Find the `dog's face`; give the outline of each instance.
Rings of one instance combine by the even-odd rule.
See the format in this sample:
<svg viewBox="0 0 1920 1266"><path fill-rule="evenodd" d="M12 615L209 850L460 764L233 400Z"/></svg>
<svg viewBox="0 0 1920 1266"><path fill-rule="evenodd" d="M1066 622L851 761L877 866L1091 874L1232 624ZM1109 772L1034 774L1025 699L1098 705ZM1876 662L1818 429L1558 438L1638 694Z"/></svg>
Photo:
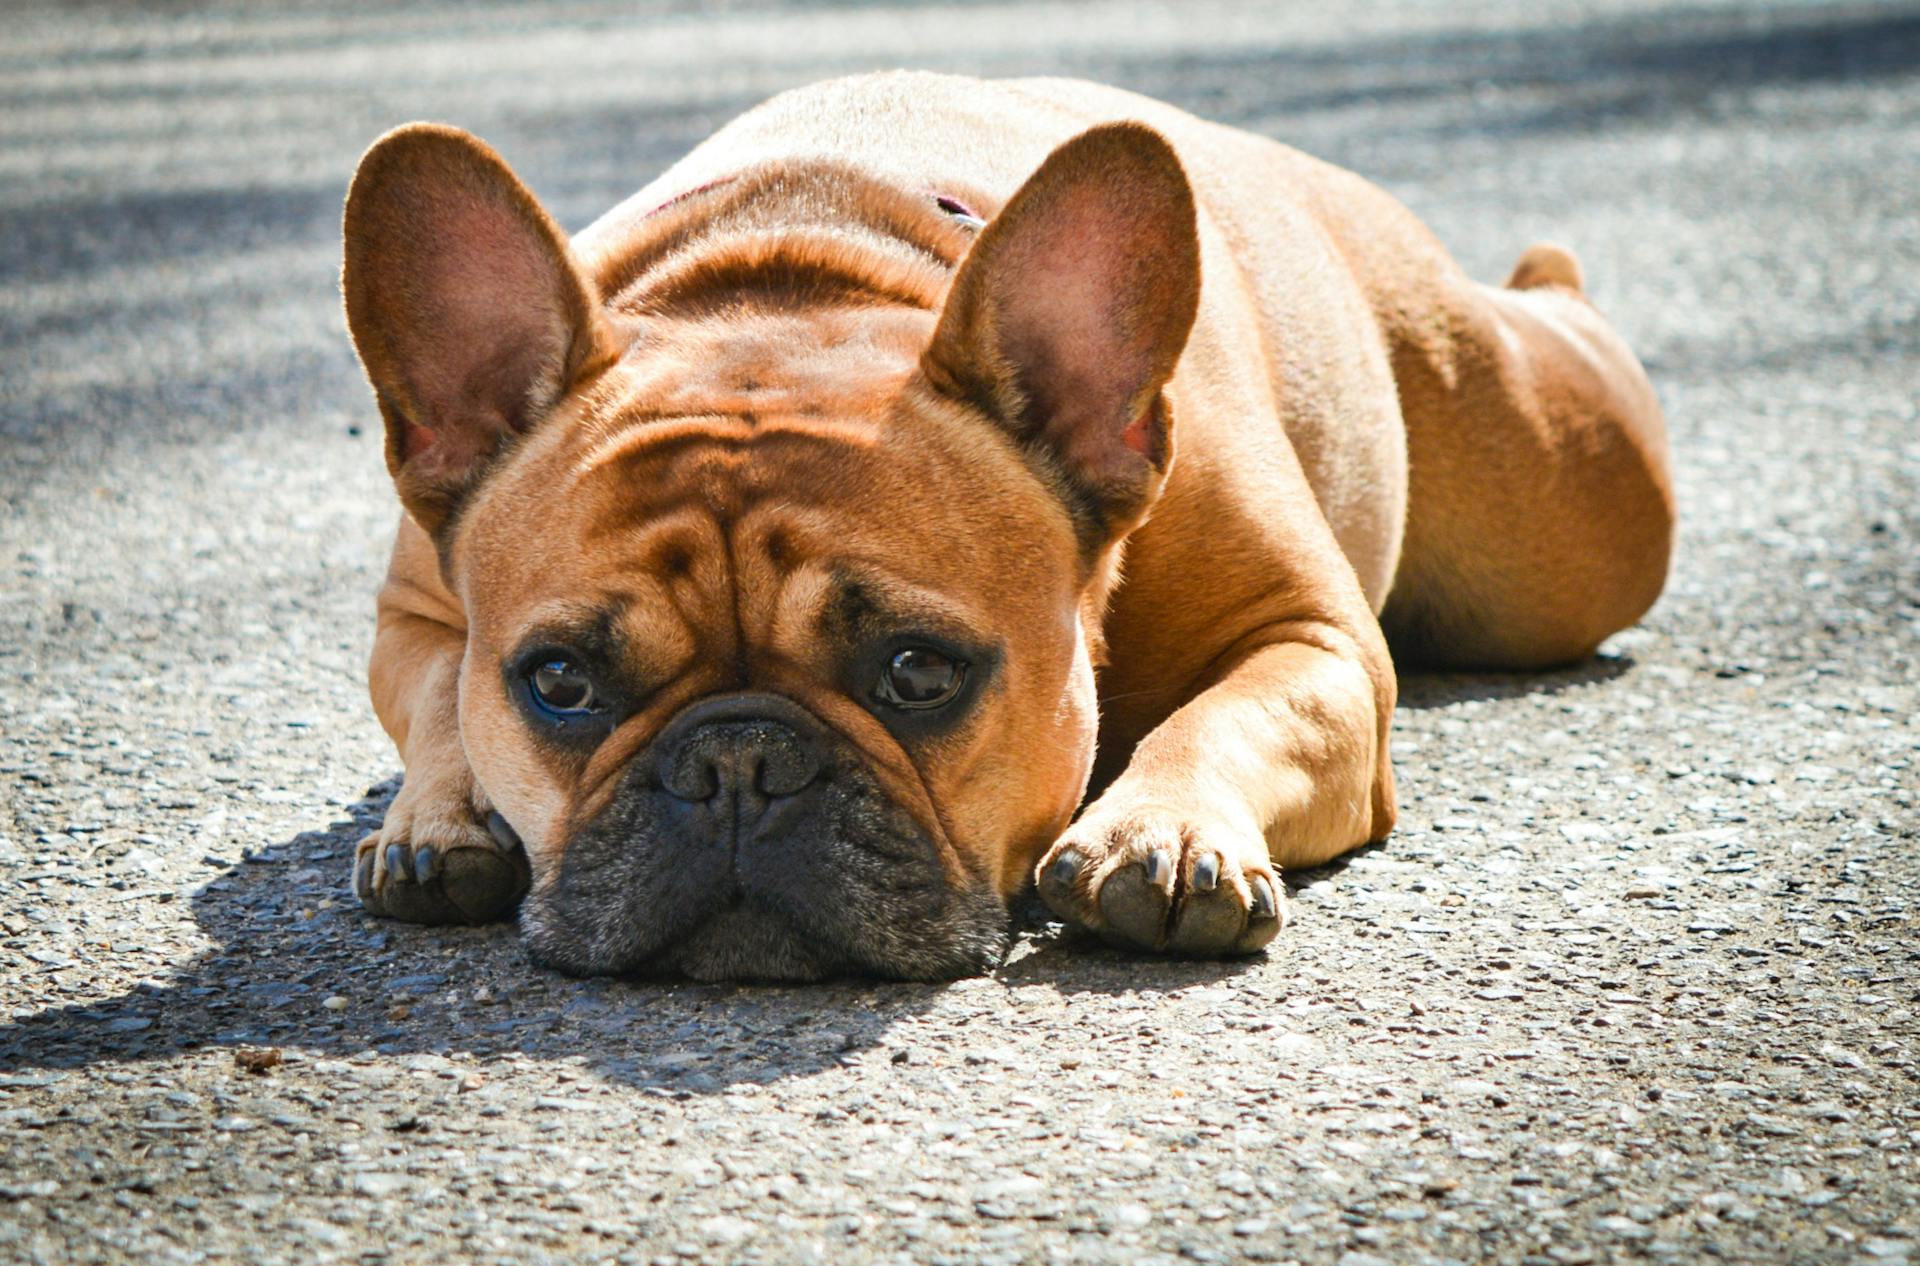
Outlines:
<svg viewBox="0 0 1920 1266"><path fill-rule="evenodd" d="M1146 514L1172 456L1165 386L1193 318L1198 275L1192 205L1177 162L1151 131L1102 128L1062 147L985 231L949 286L944 265L916 284L877 277L861 243L825 258L740 245L737 234L681 246L660 289L629 281L616 304L597 293L632 257L585 272L533 198L485 146L449 129L409 128L383 139L363 162L347 207L348 318L389 427L388 457L404 504L431 534L469 623L458 698L464 746L481 787L526 843L535 878L521 920L536 958L572 972L679 971L698 977L807 978L846 970L933 979L989 968L1005 948L1005 905L1082 797L1095 742L1094 639L1119 540ZM716 208L677 207L669 235L732 210L762 226L799 177L761 173ZM824 196L849 216L876 199L897 234L900 196L878 187ZM687 257L719 281L687 290ZM928 242L951 231L928 199Z"/></svg>
<svg viewBox="0 0 1920 1266"><path fill-rule="evenodd" d="M892 348L869 341L843 366L808 320L777 320L751 335L700 329L654 335L588 392L537 430L462 508L451 567L471 622L461 690L462 733L479 781L527 841L536 881L522 920L542 958L581 971L659 961L698 975L805 975L848 965L924 977L977 969L1000 951L1002 899L1072 811L1086 777L1094 724L1091 671L1079 616L1078 547L1066 518L1004 444L988 443L940 400L905 389L931 323L902 321Z"/></svg>

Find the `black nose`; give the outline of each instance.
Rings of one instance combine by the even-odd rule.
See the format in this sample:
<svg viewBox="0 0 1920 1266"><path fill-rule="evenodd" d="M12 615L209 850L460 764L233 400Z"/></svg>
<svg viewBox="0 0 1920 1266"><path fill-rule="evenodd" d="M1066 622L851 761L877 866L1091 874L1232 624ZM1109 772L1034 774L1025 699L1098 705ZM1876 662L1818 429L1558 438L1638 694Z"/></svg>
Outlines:
<svg viewBox="0 0 1920 1266"><path fill-rule="evenodd" d="M679 714L655 739L656 769L660 785L674 797L693 806L729 806L740 814L739 826L763 813L770 800L796 795L818 780L825 766L826 734L820 723L802 707L780 696L760 693L741 693L703 700Z"/></svg>

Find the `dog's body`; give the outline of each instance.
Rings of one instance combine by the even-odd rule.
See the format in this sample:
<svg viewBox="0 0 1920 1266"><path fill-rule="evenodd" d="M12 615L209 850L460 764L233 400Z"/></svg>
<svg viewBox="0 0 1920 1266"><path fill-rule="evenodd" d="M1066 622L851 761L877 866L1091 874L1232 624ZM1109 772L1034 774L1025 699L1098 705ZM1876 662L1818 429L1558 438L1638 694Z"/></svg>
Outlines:
<svg viewBox="0 0 1920 1266"><path fill-rule="evenodd" d="M573 971L665 965L703 975L952 974L992 961L1000 902L1033 876L1060 913L1130 944L1208 954L1256 949L1280 926L1277 868L1315 864L1389 832L1395 812L1388 738L1396 654L1430 663L1528 669L1579 658L1650 606L1664 582L1673 516L1661 415L1638 362L1585 299L1570 255L1535 247L1502 289L1470 282L1407 211L1365 181L1275 144L1119 91L1064 81L989 83L905 73L837 81L786 94L736 121L568 245L490 152L447 131L402 131L370 152L348 205L348 315L390 424L389 458L406 505L371 669L376 708L407 762L407 784L357 870L370 907L422 920L503 914L525 879L480 823L495 808L525 841L535 882L525 922L538 955ZM552 626L553 658L516 669L528 628ZM600 727L545 752L527 716L575 727ZM875 854L916 858L913 884L870 870ZM586 615L615 630L591 653L576 647Z"/></svg>

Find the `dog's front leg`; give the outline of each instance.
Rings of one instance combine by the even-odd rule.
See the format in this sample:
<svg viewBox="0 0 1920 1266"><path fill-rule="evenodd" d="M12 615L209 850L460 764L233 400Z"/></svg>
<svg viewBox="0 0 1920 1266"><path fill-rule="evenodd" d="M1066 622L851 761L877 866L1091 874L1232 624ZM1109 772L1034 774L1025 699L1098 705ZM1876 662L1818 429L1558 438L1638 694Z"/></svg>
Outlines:
<svg viewBox="0 0 1920 1266"><path fill-rule="evenodd" d="M1139 742L1127 767L1047 853L1037 871L1041 892L1056 911L1125 945L1198 955L1252 952L1270 941L1285 919L1279 868L1315 865L1391 830L1394 801L1385 729L1394 701L1394 680L1382 646L1370 645L1326 623L1298 622L1265 626L1223 657L1205 687Z"/></svg>
<svg viewBox="0 0 1920 1266"><path fill-rule="evenodd" d="M368 684L377 715L402 757L406 777L380 829L359 842L354 869L354 890L370 912L418 923L481 923L508 917L528 887L530 870L525 852L489 807L467 760L458 721L459 672L466 639L464 612L440 580L433 545L411 518L402 521L389 572L377 601L377 625Z"/></svg>

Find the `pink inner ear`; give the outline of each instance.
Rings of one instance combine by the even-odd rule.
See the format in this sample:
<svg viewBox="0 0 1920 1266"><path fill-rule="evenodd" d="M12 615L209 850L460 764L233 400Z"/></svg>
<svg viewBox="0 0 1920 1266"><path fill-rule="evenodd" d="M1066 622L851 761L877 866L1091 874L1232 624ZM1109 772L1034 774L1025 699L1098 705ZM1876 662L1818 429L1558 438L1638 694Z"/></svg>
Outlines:
<svg viewBox="0 0 1920 1266"><path fill-rule="evenodd" d="M405 374L432 427L411 423L402 441L406 456L427 454L434 465L462 466L489 449L502 430L527 421L526 410L558 385L551 380L565 356L569 336L560 295L565 282L547 245L509 206L478 198L469 202L443 201L430 221L432 235L411 265L416 269Z"/></svg>
<svg viewBox="0 0 1920 1266"><path fill-rule="evenodd" d="M435 429L404 422L401 458L419 478L429 482L460 481L490 450L507 427L497 423L489 427L445 428Z"/></svg>
<svg viewBox="0 0 1920 1266"><path fill-rule="evenodd" d="M413 461L433 445L436 433L431 429L402 420L401 445L401 458L405 461Z"/></svg>
<svg viewBox="0 0 1920 1266"><path fill-rule="evenodd" d="M1049 416L1055 442L1073 463L1094 471L1130 463L1133 456L1153 458L1152 408L1124 423L1125 410L1151 376L1156 347L1149 318L1143 319L1142 306L1150 305L1140 255L1162 250L1152 219L1130 214L1106 189L1084 188L1068 191L1040 224L1031 226L1011 252L1006 272L1015 280L1003 313L1009 353L1026 364L1025 385Z"/></svg>

